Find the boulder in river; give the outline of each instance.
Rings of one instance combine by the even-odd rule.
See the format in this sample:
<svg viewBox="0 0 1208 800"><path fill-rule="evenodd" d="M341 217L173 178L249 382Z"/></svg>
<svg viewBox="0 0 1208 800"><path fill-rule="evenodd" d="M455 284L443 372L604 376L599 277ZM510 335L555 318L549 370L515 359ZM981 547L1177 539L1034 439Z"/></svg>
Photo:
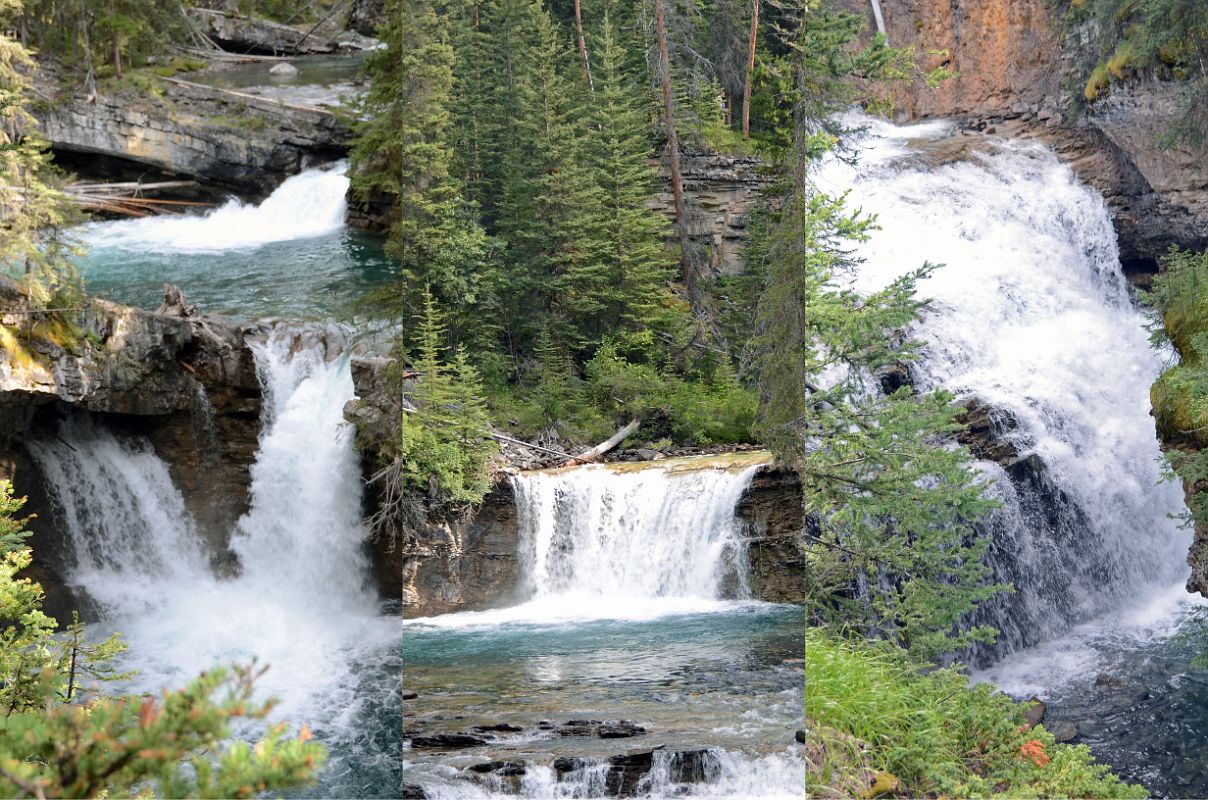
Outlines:
<svg viewBox="0 0 1208 800"><path fill-rule="evenodd" d="M1080 732L1077 723L1070 721L1063 720L1045 723L1044 727L1058 742L1070 742L1077 738Z"/></svg>
<svg viewBox="0 0 1208 800"><path fill-rule="evenodd" d="M288 62L283 62L273 66L269 71L271 75L282 77L294 77L298 75L298 69Z"/></svg>
<svg viewBox="0 0 1208 800"><path fill-rule="evenodd" d="M487 744L487 740L481 737L460 733L442 733L429 736L413 737L412 742L412 748L440 749L481 746Z"/></svg>
<svg viewBox="0 0 1208 800"><path fill-rule="evenodd" d="M1047 705L1037 697L1034 696L1027 701L1023 712L1029 728L1040 724L1044 719L1047 709Z"/></svg>

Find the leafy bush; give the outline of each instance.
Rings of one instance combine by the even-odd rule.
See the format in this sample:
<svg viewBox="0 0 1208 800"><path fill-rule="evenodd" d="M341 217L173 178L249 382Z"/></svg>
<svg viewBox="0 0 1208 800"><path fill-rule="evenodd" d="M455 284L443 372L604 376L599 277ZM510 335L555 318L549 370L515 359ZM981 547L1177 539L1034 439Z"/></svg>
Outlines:
<svg viewBox="0 0 1208 800"><path fill-rule="evenodd" d="M1124 783L1103 765L1096 763L1087 747L1059 744L1043 727L1025 728L1022 707L987 684L968 686L968 676L953 668L924 673L898 648L889 644L844 640L820 628L809 628L806 641L807 797L872 796L869 787L874 779L897 784L896 797L1145 798L1145 788Z"/></svg>

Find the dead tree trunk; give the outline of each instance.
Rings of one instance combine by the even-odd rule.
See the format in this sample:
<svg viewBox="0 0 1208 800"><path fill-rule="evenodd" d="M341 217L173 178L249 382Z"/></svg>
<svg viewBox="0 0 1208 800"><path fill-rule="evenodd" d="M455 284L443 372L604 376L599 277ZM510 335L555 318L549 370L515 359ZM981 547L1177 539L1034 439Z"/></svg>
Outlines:
<svg viewBox="0 0 1208 800"><path fill-rule="evenodd" d="M581 6L580 0L575 0L574 5L574 9L579 51L583 64L585 75L589 90L594 94L594 85L591 73L589 60L585 42L584 30L582 21Z"/></svg>
<svg viewBox="0 0 1208 800"><path fill-rule="evenodd" d="M560 466L564 467L575 466L593 461L613 449L639 428L640 420L635 418L607 440L585 452L568 460Z"/></svg>
<svg viewBox="0 0 1208 800"><path fill-rule="evenodd" d="M757 35L760 11L760 0L752 0L752 19L749 38L748 58L744 89L742 111L742 135L745 140L749 139L749 119L754 67L755 65Z"/></svg>
<svg viewBox="0 0 1208 800"><path fill-rule="evenodd" d="M682 178L680 166L678 138L675 121L672 76L665 17L665 0L654 0L657 34L660 58L662 92L666 129L668 154L674 203L675 226L681 246L681 268L689 302L695 310L699 305L695 272L690 256L683 203Z"/></svg>

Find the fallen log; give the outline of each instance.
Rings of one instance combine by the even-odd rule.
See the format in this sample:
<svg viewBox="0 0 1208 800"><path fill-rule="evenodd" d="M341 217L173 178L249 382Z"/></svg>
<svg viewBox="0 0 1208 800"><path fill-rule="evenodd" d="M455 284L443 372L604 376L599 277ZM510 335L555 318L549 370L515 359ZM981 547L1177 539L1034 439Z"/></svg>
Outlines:
<svg viewBox="0 0 1208 800"><path fill-rule="evenodd" d="M635 418L608 439L587 451L571 458L560 466L565 467L576 466L593 461L613 449L639 428L640 419Z"/></svg>

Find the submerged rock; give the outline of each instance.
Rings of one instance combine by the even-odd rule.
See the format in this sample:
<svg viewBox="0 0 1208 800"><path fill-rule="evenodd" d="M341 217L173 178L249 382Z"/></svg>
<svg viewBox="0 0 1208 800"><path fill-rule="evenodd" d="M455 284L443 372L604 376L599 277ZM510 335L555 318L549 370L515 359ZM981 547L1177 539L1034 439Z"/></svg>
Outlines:
<svg viewBox="0 0 1208 800"><path fill-rule="evenodd" d="M421 786L410 784L404 784L402 796L403 800L428 800L428 796L425 791Z"/></svg>
<svg viewBox="0 0 1208 800"><path fill-rule="evenodd" d="M297 68L288 63L281 63L273 66L269 71L272 75L284 77L295 77L298 73Z"/></svg>

